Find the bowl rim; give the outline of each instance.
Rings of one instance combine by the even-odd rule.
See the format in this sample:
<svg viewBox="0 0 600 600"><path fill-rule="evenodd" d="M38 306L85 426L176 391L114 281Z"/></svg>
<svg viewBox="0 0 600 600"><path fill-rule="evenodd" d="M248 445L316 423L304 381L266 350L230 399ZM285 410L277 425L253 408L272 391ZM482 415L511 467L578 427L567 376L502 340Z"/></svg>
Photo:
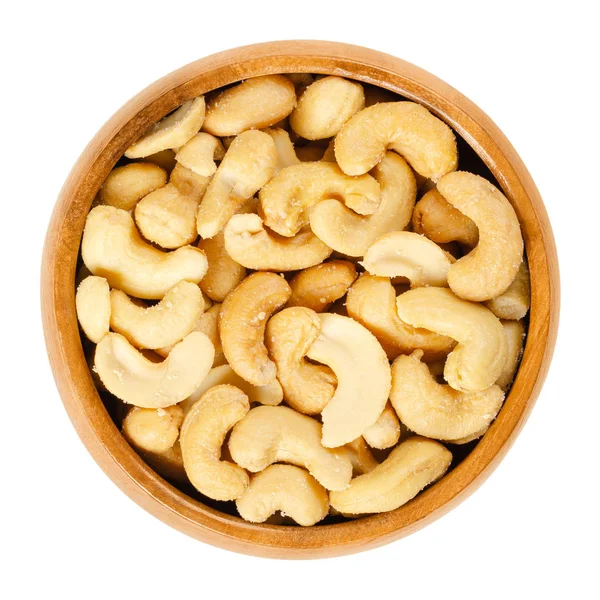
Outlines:
<svg viewBox="0 0 600 600"><path fill-rule="evenodd" d="M476 105L446 83L422 69L393 56L362 47L335 42L296 40L247 45L199 59L159 79L130 100L101 128L78 159L61 190L51 218L43 252L41 290L42 317L48 355L61 399L79 436L100 467L130 498L156 517L175 528L202 541L224 548L252 555L282 558L315 558L348 554L376 547L409 534L445 514L472 493L485 481L512 445L530 413L547 373L556 340L560 299L558 263L553 233L540 194L518 154L496 125ZM75 313L74 288L76 266L84 220L103 180L125 150L146 128L187 100L211 90L252 76L296 72L335 74L382 87L419 102L450 125L482 158L515 208L522 227L531 275L531 304L529 330L521 365L501 412L481 441L456 468L413 500L394 511L347 522L308 528L253 524L211 508L185 495L153 472L131 448L112 421L97 392L84 355Z"/></svg>

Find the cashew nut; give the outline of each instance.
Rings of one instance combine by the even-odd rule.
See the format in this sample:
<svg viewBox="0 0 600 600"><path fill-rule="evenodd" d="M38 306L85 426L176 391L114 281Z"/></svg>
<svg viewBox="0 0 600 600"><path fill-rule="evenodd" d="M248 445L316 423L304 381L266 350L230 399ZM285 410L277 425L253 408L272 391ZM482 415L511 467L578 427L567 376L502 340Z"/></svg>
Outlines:
<svg viewBox="0 0 600 600"><path fill-rule="evenodd" d="M152 163L160 167L169 173L173 170L176 164L175 156L175 152L171 149L166 149L156 153L148 155L144 158L144 162Z"/></svg>
<svg viewBox="0 0 600 600"><path fill-rule="evenodd" d="M521 264L514 280L503 294L485 302L485 304L498 318L509 320L519 320L525 317L529 309L530 303L530 283L529 272L527 263L524 259Z"/></svg>
<svg viewBox="0 0 600 600"><path fill-rule="evenodd" d="M479 231L479 240L477 246L468 254L454 263L448 273L448 283L453 292L460 297L472 301L485 301L496 297L505 292L515 278L522 262L524 245L520 227L515 211L505 196L493 185L483 178L468 172L449 173L437 182L437 188L447 201L474 222Z"/></svg>
<svg viewBox="0 0 600 600"><path fill-rule="evenodd" d="M342 170L349 175L360 175L369 171L381 160L388 148L401 154L411 166L418 173L435 181L456 168L458 159L456 142L452 129L422 106L412 102L402 101L377 104L362 110L345 123L336 137L335 148L336 159Z"/></svg>
<svg viewBox="0 0 600 600"><path fill-rule="evenodd" d="M350 318L328 313L317 315L321 321L321 333L308 350L307 356L311 359L329 366L337 377L338 384L334 396L322 411L323 431L322 443L326 447L334 448L352 441L363 434L365 430L375 423L386 405L391 385L391 371L386 355L376 338L364 326Z"/></svg>
<svg viewBox="0 0 600 600"><path fill-rule="evenodd" d="M203 177L209 177L214 174L217 168L214 160L222 160L225 154L225 150L220 140L212 135L202 132L200 132L178 149L175 157L178 163L184 167Z"/></svg>
<svg viewBox="0 0 600 600"><path fill-rule="evenodd" d="M371 452L363 437L360 437L355 440L345 445L345 447L348 451L353 468L353 476L362 475L371 471L379 464Z"/></svg>
<svg viewBox="0 0 600 600"><path fill-rule="evenodd" d="M181 164L177 163L171 173L169 181L179 192L182 195L191 198L195 203L196 209L204 196L212 177L201 176ZM195 223L196 215L194 215L194 229L196 225ZM187 204L190 204L188 200Z"/></svg>
<svg viewBox="0 0 600 600"><path fill-rule="evenodd" d="M182 280L187 280L197 284L207 271L207 258L201 250L191 247L183 247L168 253L162 252L143 241L139 235L132 219L128 212L108 206L97 206L89 213L84 230L81 250L84 263L94 275L105 277L111 287L115 287L134 297L146 299L161 299L169 289Z"/></svg>
<svg viewBox="0 0 600 600"><path fill-rule="evenodd" d="M503 369L496 383L505 393L512 382L517 369L518 364L522 354L525 336L525 327L522 321L517 321L512 320L508 321L501 321L507 337L508 347L508 356Z"/></svg>
<svg viewBox="0 0 600 600"><path fill-rule="evenodd" d="M352 465L346 448L326 449L321 444L321 424L310 417L296 412L292 409L284 406L260 406L250 410L248 414L233 428L229 441L229 448L232 458L237 464L251 472L256 473L277 462L285 462L305 468L324 487L329 490L342 490L348 487L352 474Z"/></svg>
<svg viewBox="0 0 600 600"><path fill-rule="evenodd" d="M254 385L266 385L275 381L276 375L276 364L269 358L264 341L265 327L270 316L287 302L291 293L290 287L283 278L273 273L258 272L249 276L233 291L229 294L222 304L219 317L219 327L223 351L228 362L236 373Z"/></svg>
<svg viewBox="0 0 600 600"><path fill-rule="evenodd" d="M178 404L170 407L156 409L132 407L127 414L122 423L122 433L133 446L140 450L156 454L164 453L173 447L179 436L179 431L184 418L184 412Z"/></svg>
<svg viewBox="0 0 600 600"><path fill-rule="evenodd" d="M316 313L307 308L294 307L284 309L269 320L266 328L265 343L270 355L277 367L277 376L283 390L285 400L293 409L306 414L316 414L321 412L334 395L336 384L336 379L331 370L327 367L310 363L305 359L308 350L321 332L321 323Z"/></svg>
<svg viewBox="0 0 600 600"><path fill-rule="evenodd" d="M335 139L332 139L327 147L325 151L320 159L322 161L336 163L335 154Z"/></svg>
<svg viewBox="0 0 600 600"><path fill-rule="evenodd" d="M252 477L249 487L236 501L236 506L239 513L246 521L257 523L265 522L274 512L281 511L282 516L289 516L298 524L302 526L311 526L325 518L329 510L329 501L327 492L306 470L290 465L275 464L268 467L263 471Z"/></svg>
<svg viewBox="0 0 600 600"><path fill-rule="evenodd" d="M425 487L441 478L449 468L453 454L440 443L417 436L413 436L397 446L385 460L373 470L352 480L349 487L342 491L335 491L330 494L331 507L344 514L357 514L386 512L398 508L413 498Z"/></svg>
<svg viewBox="0 0 600 600"><path fill-rule="evenodd" d="M377 420L373 425L363 432L363 438L370 447L378 449L386 449L392 447L397 444L401 434L399 421L395 411L388 402Z"/></svg>
<svg viewBox="0 0 600 600"><path fill-rule="evenodd" d="M203 130L217 136L229 136L239 134L247 130L264 128L273 125L289 115L296 104L296 96L294 84L283 75L268 75L249 79L220 93L216 97L209 101L203 126Z"/></svg>
<svg viewBox="0 0 600 600"><path fill-rule="evenodd" d="M76 310L78 319L82 329L85 334L92 342L97 343L109 332L111 313L110 291L108 282L102 277L88 276L78 285L76 293Z"/></svg>
<svg viewBox="0 0 600 600"><path fill-rule="evenodd" d="M281 128L268 128L263 131L270 135L274 141L277 155L277 166L275 174L287 167L293 165L300 163L295 151L294 146L291 140L288 132Z"/></svg>
<svg viewBox="0 0 600 600"><path fill-rule="evenodd" d="M459 343L448 356L444 371L444 377L450 386L459 391L471 392L482 391L489 387L498 379L505 365L508 353L507 338L501 323L488 309L481 305L461 299L446 288L426 287L411 290L397 297L397 308L400 319L416 327L423 327L450 337Z"/></svg>
<svg viewBox="0 0 600 600"><path fill-rule="evenodd" d="M247 396L240 390L230 385L220 385L210 389L189 409L183 422L180 435L180 443L185 470L191 483L199 492L215 500L233 500L241 496L248 485L250 479L244 469L230 462L221 460L221 448L229 430L247 415L250 407Z"/></svg>

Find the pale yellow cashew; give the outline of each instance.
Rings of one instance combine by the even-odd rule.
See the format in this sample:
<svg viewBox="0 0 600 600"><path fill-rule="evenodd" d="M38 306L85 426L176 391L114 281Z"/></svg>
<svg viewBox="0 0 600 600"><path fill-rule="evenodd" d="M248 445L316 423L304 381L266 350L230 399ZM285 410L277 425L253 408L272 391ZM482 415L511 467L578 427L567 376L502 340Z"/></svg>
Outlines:
<svg viewBox="0 0 600 600"><path fill-rule="evenodd" d="M444 370L444 376L449 385L458 391L473 392L485 390L497 380L503 370L508 354L507 339L502 325L490 310L481 305L461 299L446 288L429 287L413 289L397 297L397 308L400 319L416 327L423 327L450 337L459 343L448 356Z"/></svg>
<svg viewBox="0 0 600 600"><path fill-rule="evenodd" d="M276 464L268 467L263 471L253 476L248 487L241 497L236 500L236 506L239 513L247 522L262 523L279 510L283 516L291 517L299 526L312 526L326 517L329 510L329 501L327 491L306 471L295 466Z"/></svg>
<svg viewBox="0 0 600 600"><path fill-rule="evenodd" d="M287 167L293 165L300 163L295 151L294 146L291 140L288 132L281 128L268 128L263 131L270 135L274 141L277 155L277 167L275 174Z"/></svg>
<svg viewBox="0 0 600 600"><path fill-rule="evenodd" d="M137 158L146 157L164 150L181 147L192 138L201 128L205 119L206 107L204 97L200 96L181 105L177 110L149 128L146 133L125 151L125 156L129 158Z"/></svg>
<svg viewBox="0 0 600 600"><path fill-rule="evenodd" d="M175 158L179 164L197 174L204 177L210 177L216 172L217 168L214 160L222 160L225 154L225 150L220 140L212 135L202 132L200 132L189 140L186 144L178 148Z"/></svg>
<svg viewBox="0 0 600 600"><path fill-rule="evenodd" d="M110 290L108 282L103 277L89 276L82 280L77 288L76 295L76 309L78 320L84 333L92 342L97 343L109 332L111 313Z"/></svg>
<svg viewBox="0 0 600 600"><path fill-rule="evenodd" d="M249 478L244 469L228 461L221 460L221 448L229 430L247 415L250 407L247 396L240 390L230 385L220 385L210 389L190 408L186 415L181 428L180 441L184 467L190 481L197 490L212 499L225 501L238 499L248 486Z"/></svg>
<svg viewBox="0 0 600 600"><path fill-rule="evenodd" d="M503 294L485 302L485 304L499 319L514 320L518 321L526 316L530 306L530 278L527 263L524 259L521 264L514 280Z"/></svg>
<svg viewBox="0 0 600 600"><path fill-rule="evenodd" d="M266 225L276 232L289 238L309 223L309 213L311 208L320 201L331 197L340 198L350 208L358 214L373 214L379 205L381 193L379 183L368 174L357 177L350 177L344 174L335 163L324 162L311 162L289 166L278 173L261 189L259 195L261 211Z"/></svg>
<svg viewBox="0 0 600 600"><path fill-rule="evenodd" d="M330 494L331 507L344 514L358 514L386 512L398 508L413 498L425 487L441 478L450 466L452 459L452 453L438 442L415 436L401 443L381 464L367 474L355 478L345 491L335 491Z"/></svg>
<svg viewBox="0 0 600 600"><path fill-rule="evenodd" d="M237 464L251 472L255 473L263 470L273 463L282 462L293 464L305 468L324 487L329 490L342 490L347 488L352 476L352 465L346 448L328 449L321 445L321 424L310 417L301 414L285 406L260 406L252 409L233 429L229 441L229 448L232 458Z"/></svg>
<svg viewBox="0 0 600 600"><path fill-rule="evenodd" d="M359 323L350 318L328 313L318 314L321 324L321 333L308 350L307 356L311 359L329 366L336 376L338 384L334 396L322 411L323 431L322 444L326 447L334 448L352 441L363 434L369 427L375 423L383 410L387 401L391 385L391 376L390 367L385 353L375 336Z"/></svg>
<svg viewBox="0 0 600 600"><path fill-rule="evenodd" d="M409 222L416 196L416 187L414 174L404 159L393 152L387 152L379 164L373 169L372 174L381 186L381 202L377 210L370 216L359 216L335 199L324 200L313 207L310 216L310 222L313 232L324 242L335 250L348 256L356 257L363 256L371 244L379 237L385 233L404 229Z"/></svg>
<svg viewBox="0 0 600 600"><path fill-rule="evenodd" d="M275 124L289 115L292 111L296 103L296 96L294 84L283 75L267 75L249 79L220 93L216 97L209 101L203 126L203 130L217 136L229 136L239 134L247 130L265 128Z"/></svg>
<svg viewBox="0 0 600 600"><path fill-rule="evenodd" d="M464 299L474 301L484 301L496 297L505 292L515 278L523 259L524 242L516 213L507 198L491 183L479 176L465 172L449 173L437 182L437 188L447 201L474 222L479 231L479 240L477 246L468 254L453 264L448 274L448 283L454 293Z"/></svg>
<svg viewBox="0 0 600 600"><path fill-rule="evenodd" d="M372 454L363 437L360 437L355 440L345 445L345 447L348 451L353 468L353 476L357 476L362 475L371 471L379 465L379 464Z"/></svg>
<svg viewBox="0 0 600 600"><path fill-rule="evenodd" d="M197 219L197 230L202 238L211 238L223 228L231 217L241 209L244 205L273 175L277 167L277 155L274 141L269 135L261 131L247 131L236 137L230 146L208 187L198 210Z"/></svg>
<svg viewBox="0 0 600 600"><path fill-rule="evenodd" d="M270 316L287 302L291 293L290 287L283 278L273 273L258 272L249 276L233 291L228 295L221 307L219 318L219 329L223 351L228 362L236 373L254 385L266 385L275 381L276 375L276 365L269 357L264 343L265 328Z"/></svg>
<svg viewBox="0 0 600 600"><path fill-rule="evenodd" d="M386 449L396 445L400 438L401 433L399 420L394 410L389 402L388 402L377 420L373 425L363 432L362 436L365 441L371 448L382 449Z"/></svg>
<svg viewBox="0 0 600 600"><path fill-rule="evenodd" d="M517 321L511 320L502 322L507 338L508 346L508 356L502 371L495 384L505 392L512 382L516 373L518 364L522 355L525 338L525 327L523 321Z"/></svg>
<svg viewBox="0 0 600 600"><path fill-rule="evenodd" d="M265 333L265 343L271 357L277 368L277 376L283 390L285 400L293 409L306 414L319 414L335 394L336 379L332 371L327 367L310 363L305 358L309 348L318 337L321 330L321 323L316 313L307 308L299 307L285 308L269 320Z"/></svg>
<svg viewBox="0 0 600 600"><path fill-rule="evenodd" d="M204 196L212 177L202 176L185 167L178 162L170 174L169 183L176 187L179 193L192 199L195 203L196 209ZM197 228L195 223L196 215L194 215L194 228ZM190 205L189 200L186 204Z"/></svg>
<svg viewBox="0 0 600 600"><path fill-rule="evenodd" d="M127 414L122 423L122 433L131 444L137 449L156 454L164 453L173 447L178 440L180 428L184 418L184 412L178 404L170 407L156 409L132 407Z"/></svg>
<svg viewBox="0 0 600 600"><path fill-rule="evenodd" d="M146 299L161 299L169 289L183 279L197 284L207 271L207 258L201 250L191 247L183 247L167 254L153 247L142 240L129 213L109 206L96 206L88 215L84 229L81 250L84 263L93 274L106 278L110 286L117 288L134 297Z"/></svg>
<svg viewBox="0 0 600 600"><path fill-rule="evenodd" d="M344 125L336 137L335 148L336 159L342 170L349 175L360 175L367 172L380 162L388 148L401 154L416 172L435 181L456 168L458 156L455 138L451 129L421 105L411 102L402 101L376 104L357 113Z"/></svg>
<svg viewBox="0 0 600 600"><path fill-rule="evenodd" d="M109 333L97 344L95 355L94 368L107 390L126 403L145 408L163 408L179 403L193 393L201 383L212 366L214 355L214 348L207 336L198 332L192 332L176 345L163 362L155 363L147 359L122 336L116 333Z"/></svg>

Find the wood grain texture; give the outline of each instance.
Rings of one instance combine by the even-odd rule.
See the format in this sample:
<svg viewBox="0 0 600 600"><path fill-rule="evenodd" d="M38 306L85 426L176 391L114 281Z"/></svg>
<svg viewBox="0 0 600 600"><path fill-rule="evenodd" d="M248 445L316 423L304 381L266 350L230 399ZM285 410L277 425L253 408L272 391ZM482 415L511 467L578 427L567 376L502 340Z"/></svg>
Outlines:
<svg viewBox="0 0 600 600"><path fill-rule="evenodd" d="M407 535L445 514L481 485L510 448L532 408L546 376L555 343L559 311L559 279L556 249L546 211L536 186L517 153L496 125L475 105L451 87L430 74L395 57L357 46L319 41L291 41L260 44L226 51L194 62L157 81L128 102L101 129L82 154L65 183L55 207L46 238L42 268L41 301L47 349L59 393L76 430L93 457L112 480L137 503L162 521L193 537L226 549L261 556L284 558L318 558L352 553L376 547ZM514 385L496 421L471 453L449 474L412 501L394 511L345 523L307 528L251 524L215 510L183 494L154 473L132 450L111 420L95 388L83 352L75 314L74 277L84 221L100 185L124 151L146 128L187 100L224 85L255 75L301 72L341 75L382 87L421 103L449 124L471 146L484 161L515 208L523 230L531 274L531 312L526 348Z"/></svg>

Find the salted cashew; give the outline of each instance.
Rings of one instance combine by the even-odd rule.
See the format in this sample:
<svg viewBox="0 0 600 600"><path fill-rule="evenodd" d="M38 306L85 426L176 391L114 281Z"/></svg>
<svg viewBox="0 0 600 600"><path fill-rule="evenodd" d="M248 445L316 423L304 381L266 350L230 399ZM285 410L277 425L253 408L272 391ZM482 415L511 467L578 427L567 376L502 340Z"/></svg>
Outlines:
<svg viewBox="0 0 600 600"><path fill-rule="evenodd" d="M277 155L277 167L275 174L287 167L296 164L300 164L300 161L297 156L289 134L286 130L277 127L264 129L264 132L270 135L274 141Z"/></svg>
<svg viewBox="0 0 600 600"><path fill-rule="evenodd" d="M275 464L268 467L263 471L253 476L247 489L236 501L236 506L239 513L246 521L257 523L263 523L275 512L280 511L282 515L290 517L298 524L302 526L312 526L326 517L329 510L329 501L327 492L306 470L291 465Z"/></svg>
<svg viewBox="0 0 600 600"><path fill-rule="evenodd" d="M523 259L524 243L518 219L514 210L507 198L491 183L479 176L466 172L457 172L448 174L437 182L437 188L447 201L474 222L479 231L479 240L477 246L468 254L454 263L448 273L448 284L456 295L467 300L476 301L485 301L496 297L505 292L515 278Z"/></svg>
<svg viewBox="0 0 600 600"><path fill-rule="evenodd" d="M125 152L126 158L139 158L154 154L166 149L178 148L190 140L201 128L205 119L206 107L204 97L200 96L183 104L177 110L165 117L160 121L149 128L144 135L128 148Z"/></svg>
<svg viewBox="0 0 600 600"><path fill-rule="evenodd" d="M277 377L282 387L285 400L295 410L307 414L316 414L321 412L334 395L336 384L336 379L331 369L322 365L315 365L306 360L307 351L320 334L321 323L316 313L305 307L293 307L284 309L270 318L265 331L265 343L269 353L277 368Z"/></svg>
<svg viewBox="0 0 600 600"><path fill-rule="evenodd" d="M458 159L456 141L452 130L442 121L433 115L421 105L406 101L375 104L359 112L346 122L336 137L335 146L336 159L342 170L349 175L360 175L369 171L382 159L387 148L401 154L416 172L435 181L456 168Z"/></svg>
<svg viewBox="0 0 600 600"><path fill-rule="evenodd" d="M174 150L170 149L167 149L148 155L144 157L144 162L152 163L160 167L169 173L173 170L176 165L175 154Z"/></svg>
<svg viewBox="0 0 600 600"><path fill-rule="evenodd" d="M113 169L108 175L99 191L100 202L124 210L130 210L134 208L138 201L151 192L164 186L167 182L167 174L165 170L155 164L146 162L135 162Z"/></svg>
<svg viewBox="0 0 600 600"><path fill-rule="evenodd" d="M254 385L266 385L275 381L276 375L276 365L269 357L264 342L265 328L270 316L287 302L291 293L290 287L283 278L273 273L258 272L249 276L229 294L222 304L219 317L219 329L223 351L228 362L236 373Z"/></svg>
<svg viewBox="0 0 600 600"><path fill-rule="evenodd" d="M346 295L348 289L357 278L356 268L352 262L340 260L334 260L302 270L289 281L292 293L287 306L302 306L310 309L318 313L326 311L332 303Z"/></svg>
<svg viewBox="0 0 600 600"><path fill-rule="evenodd" d="M495 384L505 392L512 382L516 372L519 361L522 355L525 337L525 327L523 321L505 320L502 323L507 339L508 345L508 356L502 371Z"/></svg>
<svg viewBox="0 0 600 600"><path fill-rule="evenodd" d="M525 317L530 308L530 279L528 266L526 260L523 260L515 278L505 292L500 295L485 302L485 304L499 319L514 320L519 320Z"/></svg>
<svg viewBox="0 0 600 600"><path fill-rule="evenodd" d="M336 135L346 121L356 113L364 108L365 100L363 88L359 83L335 76L330 76L317 80L308 86L299 99L296 107L290 115L290 125L297 134L306 139L312 140L328 138Z"/></svg>
<svg viewBox="0 0 600 600"><path fill-rule="evenodd" d="M207 271L207 258L201 250L187 246L168 253L163 252L153 247L142 240L129 213L109 206L96 206L88 215L84 229L81 250L84 263L93 274L106 278L111 287L115 287L136 298L149 299L161 299L169 289L183 279L197 284Z"/></svg>
<svg viewBox="0 0 600 600"><path fill-rule="evenodd" d="M95 354L94 369L107 389L114 395L126 403L143 408L163 408L179 403L195 391L211 368L214 356L214 348L208 337L199 332L192 332L176 345L163 362L155 363L146 358L121 335L116 333L109 333L98 343Z"/></svg>
<svg viewBox="0 0 600 600"><path fill-rule="evenodd" d="M289 79L282 75L267 75L248 79L239 84L220 93L214 98L209 101L203 126L203 130L217 136L227 136L236 135L251 129L259 129L271 126L288 116L296 105L296 94L294 85Z"/></svg>
<svg viewBox="0 0 600 600"><path fill-rule="evenodd" d="M355 440L345 445L345 447L348 451L353 468L353 476L362 475L371 471L379 464L371 452L363 437L360 437Z"/></svg>
<svg viewBox="0 0 600 600"><path fill-rule="evenodd" d="M416 196L416 187L414 174L404 159L393 152L387 152L371 173L379 183L381 188L381 202L376 211L370 216L361 216L354 213L337 200L327 199L314 206L310 215L310 224L313 231L320 239L335 250L348 256L362 257L373 242L385 233L404 229L409 222Z"/></svg>
<svg viewBox="0 0 600 600"><path fill-rule="evenodd" d="M321 263L332 254L332 250L314 235L310 229L306 228L293 237L283 237L266 229L261 218L254 214L233 215L224 230L225 248L231 258L248 269L276 271L292 271L304 269Z"/></svg>
<svg viewBox="0 0 600 600"><path fill-rule="evenodd" d="M347 489L342 491L335 491L330 494L331 507L344 514L358 514L386 512L398 508L413 498L425 487L441 478L450 466L453 454L440 443L419 436L415 436L408 439L395 448L383 462L367 474L354 478Z"/></svg>
<svg viewBox="0 0 600 600"><path fill-rule="evenodd" d="M97 343L109 332L111 312L110 293L109 285L106 279L102 277L93 276L89 276L82 280L77 288L75 300L77 316L82 329L85 334L92 342Z"/></svg>
<svg viewBox="0 0 600 600"><path fill-rule="evenodd" d="M323 162L312 162L293 165L282 170L269 181L259 192L260 206L265 223L270 228L281 235L291 237L309 223L309 214L311 207L322 200L333 197L342 199L344 203L356 213L363 214L372 214L377 208L380 202L380 187L378 182L368 174L357 177L350 177L344 174L335 163Z"/></svg>
<svg viewBox="0 0 600 600"><path fill-rule="evenodd" d="M422 234L434 242L438 243L458 242L470 248L476 247L480 235L478 229L473 221L451 205L440 193L435 187L424 194L414 207L412 218L413 230L417 233Z"/></svg>
<svg viewBox="0 0 600 600"><path fill-rule="evenodd" d="M323 431L322 444L326 447L334 448L350 442L363 434L365 430L375 423L383 410L387 401L391 385L391 371L385 352L373 334L359 323L350 318L328 313L318 314L321 324L321 333L308 350L307 356L311 359L329 366L336 376L338 384L334 396L322 411Z"/></svg>
<svg viewBox="0 0 600 600"><path fill-rule="evenodd" d="M455 344L453 339L425 329L413 327L399 319L396 307L396 293L389 278L377 277L364 273L349 289L346 299L346 308L348 315L360 323L373 333L384 349L389 359L393 359L400 354L409 353L419 347L425 351L425 358L428 362L444 358L451 351Z"/></svg>
<svg viewBox="0 0 600 600"><path fill-rule="evenodd" d="M506 362L508 351L507 339L501 323L489 310L482 305L463 300L446 288L424 287L411 290L397 297L397 307L399 318L415 327L422 327L453 338L458 342L456 346L448 356L444 370L444 376L449 385L458 391L473 392L484 390L492 385L499 377Z"/></svg>
<svg viewBox="0 0 600 600"><path fill-rule="evenodd" d="M303 146L299 146L295 148L296 155L300 162L313 162L323 160L327 150L319 145L313 144L307 144ZM327 162L335 162L335 157L333 160Z"/></svg>
<svg viewBox="0 0 600 600"><path fill-rule="evenodd" d="M382 449L387 449L397 444L401 434L399 421L395 411L389 402L388 402L377 420L373 425L363 432L362 436L365 441L371 448Z"/></svg>
<svg viewBox="0 0 600 600"><path fill-rule="evenodd" d="M248 485L250 479L244 469L233 463L221 459L221 448L228 432L232 427L246 416L250 408L247 396L241 390L229 385L219 385L208 390L187 412L181 428L180 443L185 470L191 483L199 492L215 500L233 500L241 496Z"/></svg>
<svg viewBox="0 0 600 600"><path fill-rule="evenodd" d="M152 409L148 408L132 407L124 418L122 425L122 433L131 444L138 449L153 453L162 453L172 448L179 437L179 431L184 418L184 411L178 404L164 408Z"/></svg>
<svg viewBox="0 0 600 600"><path fill-rule="evenodd" d="M217 138L207 133L201 132L193 137L185 144L178 149L175 157L178 163L184 167L203 177L208 177L216 173L217 167L214 160L222 160L225 154L225 150L221 141Z"/></svg>
<svg viewBox="0 0 600 600"><path fill-rule="evenodd" d="M110 299L111 308L110 325L113 330L127 338L129 342L138 348L145 348L154 349L175 344L181 340L193 330L204 309L204 301L198 285L187 281L181 281L168 291L162 300L154 306L148 307L142 307L134 302L122 291L115 289L111 290Z"/></svg>
<svg viewBox="0 0 600 600"><path fill-rule="evenodd" d="M261 471L273 463L282 462L293 464L305 468L324 487L329 490L342 490L347 487L352 476L352 465L346 448L328 449L321 446L321 423L286 406L260 406L252 409L233 429L229 441L229 449L234 462L253 473Z"/></svg>
<svg viewBox="0 0 600 600"><path fill-rule="evenodd" d="M220 164L207 189L197 214L197 230L202 238L210 238L217 234L234 214L238 212L249 199L271 178L277 167L277 155L274 141L271 136L261 131L245 131L235 138Z"/></svg>
<svg viewBox="0 0 600 600"><path fill-rule="evenodd" d="M204 176L198 174L178 163L177 163L170 175L169 183L176 187L179 193L192 199L195 202L196 210L204 195L212 178ZM195 227L195 221L196 215L194 215L194 229ZM185 204L192 205L188 200Z"/></svg>

